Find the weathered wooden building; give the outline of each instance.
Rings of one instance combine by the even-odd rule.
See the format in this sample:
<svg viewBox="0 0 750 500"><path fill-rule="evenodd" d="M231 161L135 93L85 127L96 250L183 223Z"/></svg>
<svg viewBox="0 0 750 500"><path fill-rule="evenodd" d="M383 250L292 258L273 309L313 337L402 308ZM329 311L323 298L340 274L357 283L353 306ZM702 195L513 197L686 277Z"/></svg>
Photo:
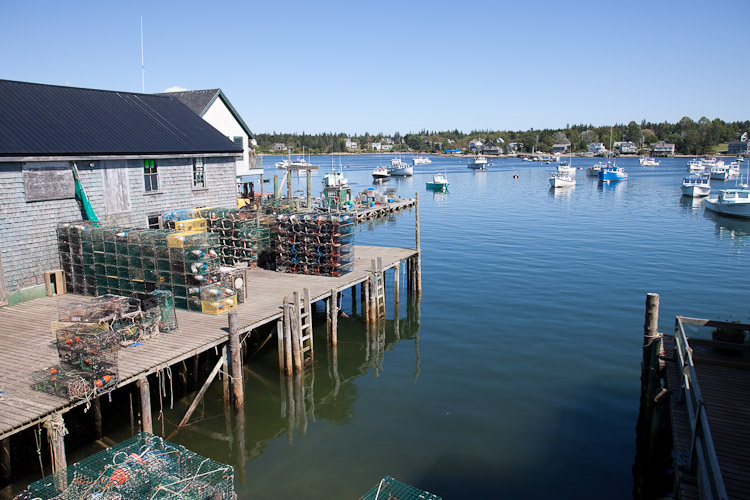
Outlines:
<svg viewBox="0 0 750 500"><path fill-rule="evenodd" d="M162 212L178 208L206 206L236 207L235 160L243 154L243 148L229 139L174 97L87 89L0 80L0 305L44 295L44 273L59 267L56 239L57 223L82 219L81 205L76 196L75 172L96 215L103 223L135 227L158 227Z"/></svg>

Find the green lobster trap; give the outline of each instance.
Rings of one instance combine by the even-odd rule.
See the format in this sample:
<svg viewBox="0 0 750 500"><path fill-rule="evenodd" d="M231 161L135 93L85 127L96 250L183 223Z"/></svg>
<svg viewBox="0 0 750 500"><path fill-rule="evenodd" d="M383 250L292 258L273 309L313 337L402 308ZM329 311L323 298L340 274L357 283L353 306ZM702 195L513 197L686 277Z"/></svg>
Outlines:
<svg viewBox="0 0 750 500"><path fill-rule="evenodd" d="M442 500L442 497L433 494L401 482L395 479L390 476L386 476L363 496L359 500L386 500L390 499L407 500Z"/></svg>
<svg viewBox="0 0 750 500"><path fill-rule="evenodd" d="M100 500L149 499L156 500L235 500L233 467L201 456L181 446L169 442L160 437L141 431L136 436L95 454L65 469L31 484L28 489L32 496L45 500L75 500L93 498Z"/></svg>

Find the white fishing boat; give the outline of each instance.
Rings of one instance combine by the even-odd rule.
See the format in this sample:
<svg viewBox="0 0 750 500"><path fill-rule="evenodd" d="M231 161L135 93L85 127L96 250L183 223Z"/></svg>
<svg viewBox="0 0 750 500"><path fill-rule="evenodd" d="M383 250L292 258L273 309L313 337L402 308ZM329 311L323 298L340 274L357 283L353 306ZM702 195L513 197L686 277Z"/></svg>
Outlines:
<svg viewBox="0 0 750 500"><path fill-rule="evenodd" d="M391 176L413 176L413 166L408 164L404 162L399 158L393 158L391 161L391 166L387 169Z"/></svg>
<svg viewBox="0 0 750 500"><path fill-rule="evenodd" d="M575 186L576 182L574 178L568 173L558 171L554 172L551 172L549 178L549 182L552 188L562 188Z"/></svg>
<svg viewBox="0 0 750 500"><path fill-rule="evenodd" d="M563 160L561 159L558 164L557 169L558 172L565 173L572 176L575 175L576 168L572 166L570 160Z"/></svg>
<svg viewBox="0 0 750 500"><path fill-rule="evenodd" d="M384 181L390 179L391 175L387 168L380 166L373 169L372 176L375 181Z"/></svg>
<svg viewBox="0 0 750 500"><path fill-rule="evenodd" d="M687 161L687 168L688 172L692 173L696 173L703 172L706 168L701 160L702 159L694 158Z"/></svg>
<svg viewBox="0 0 750 500"><path fill-rule="evenodd" d="M347 186L348 182L348 179L344 177L344 176L340 169L339 171L334 170L324 174L322 181L324 187L336 187L338 188Z"/></svg>
<svg viewBox="0 0 750 500"><path fill-rule="evenodd" d="M477 156L469 159L468 162L468 168L476 170L486 170L487 164L488 162L486 157L482 155Z"/></svg>
<svg viewBox="0 0 750 500"><path fill-rule="evenodd" d="M719 214L746 218L750 218L750 189L746 188L734 188L730 189L725 189L721 190L716 198L710 198L706 199L705 204L706 209L713 211Z"/></svg>
<svg viewBox="0 0 750 500"><path fill-rule="evenodd" d="M432 190L442 191L446 191L449 185L449 183L447 179L447 175L443 173L434 174L432 182L426 182L426 188Z"/></svg>
<svg viewBox="0 0 750 500"><path fill-rule="evenodd" d="M421 156L417 156L412 159L412 162L414 166L419 165L428 164L432 163L431 159L427 157L423 157L420 155Z"/></svg>
<svg viewBox="0 0 750 500"><path fill-rule="evenodd" d="M641 157L639 160L641 166L647 167L654 166L659 166L660 162L654 158L652 157Z"/></svg>
<svg viewBox="0 0 750 500"><path fill-rule="evenodd" d="M592 177L598 177L599 173L600 172L602 168L607 166L606 163L600 162L599 162L587 168L586 175Z"/></svg>
<svg viewBox="0 0 750 500"><path fill-rule="evenodd" d="M701 173L699 174L693 174L683 178L681 189L683 195L690 197L701 197L709 195L711 190L710 181L710 173Z"/></svg>
<svg viewBox="0 0 750 500"><path fill-rule="evenodd" d="M734 163L729 165L725 165L724 162L719 160L714 166L710 167L710 175L711 179L725 181L735 179L739 176L739 165Z"/></svg>

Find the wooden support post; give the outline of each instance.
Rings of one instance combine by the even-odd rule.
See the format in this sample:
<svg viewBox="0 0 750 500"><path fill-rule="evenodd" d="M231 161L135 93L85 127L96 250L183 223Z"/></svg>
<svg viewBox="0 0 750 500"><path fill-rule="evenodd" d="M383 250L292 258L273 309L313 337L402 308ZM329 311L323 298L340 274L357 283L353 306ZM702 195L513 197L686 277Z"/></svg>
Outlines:
<svg viewBox="0 0 750 500"><path fill-rule="evenodd" d="M331 297L330 301L331 305L330 310L330 320L331 324L330 331L330 341L332 346L337 346L337 334L338 312L338 293L335 289L331 289Z"/></svg>
<svg viewBox="0 0 750 500"><path fill-rule="evenodd" d="M192 388L194 391L199 389L200 383L200 354L196 354L192 359Z"/></svg>
<svg viewBox="0 0 750 500"><path fill-rule="evenodd" d="M416 265L415 274L415 292L420 295L422 290L421 283L421 247L420 230L419 207L419 192L416 193L415 208L415 221L416 243L416 247L417 253L415 267Z"/></svg>
<svg viewBox="0 0 750 500"><path fill-rule="evenodd" d="M274 175L274 200L278 200L280 197L278 175Z"/></svg>
<svg viewBox="0 0 750 500"><path fill-rule="evenodd" d="M138 386L140 391L141 409L141 429L146 432L153 433L152 419L150 395L149 384L147 377L143 377L138 380Z"/></svg>
<svg viewBox="0 0 750 500"><path fill-rule="evenodd" d="M91 402L91 407L92 413L91 417L95 435L97 439L101 439L103 436L102 413L101 412L101 401L99 397L95 397Z"/></svg>
<svg viewBox="0 0 750 500"><path fill-rule="evenodd" d="M312 186L311 171L309 168L306 172L307 178L307 209L310 210L312 209Z"/></svg>
<svg viewBox="0 0 750 500"><path fill-rule="evenodd" d="M396 262L394 269L394 305L396 309L398 308L400 291L399 289L400 285L399 281L400 277L400 262Z"/></svg>
<svg viewBox="0 0 750 500"><path fill-rule="evenodd" d="M47 431L48 440L50 447L52 466L52 472L55 473L67 468L64 437L68 432L65 426L62 414L54 412L43 424Z"/></svg>
<svg viewBox="0 0 750 500"><path fill-rule="evenodd" d="M292 306L293 310L291 316L292 351L293 353L294 367L297 372L301 372L303 367L302 362L301 344L300 340L301 334L300 330L301 326L301 308L299 292L293 292L293 302Z"/></svg>
<svg viewBox="0 0 750 500"><path fill-rule="evenodd" d="M352 314L353 316L357 314L357 285L356 283L351 287L352 309Z"/></svg>
<svg viewBox="0 0 750 500"><path fill-rule="evenodd" d="M280 372L284 372L284 336L283 319L279 319L276 324L277 344L278 351L279 365Z"/></svg>
<svg viewBox="0 0 750 500"><path fill-rule="evenodd" d="M0 440L0 484L9 484L12 479L11 458L10 455L11 450L9 437L4 439Z"/></svg>
<svg viewBox="0 0 750 500"><path fill-rule="evenodd" d="M238 312L235 310L229 312L228 318L229 324L229 348L231 364L232 391L233 395L235 408L239 409L244 406L244 399L242 361L238 329Z"/></svg>
<svg viewBox="0 0 750 500"><path fill-rule="evenodd" d="M362 282L362 286L364 289L365 300L364 301L366 323L368 326L371 321L371 307L370 296L371 292L370 281L369 275L366 280L367 281Z"/></svg>
<svg viewBox="0 0 750 500"><path fill-rule="evenodd" d="M327 339L330 344L331 340L332 316L331 317L333 294L331 297L324 299L326 311L325 310L326 319L326 323Z"/></svg>
<svg viewBox="0 0 750 500"><path fill-rule="evenodd" d="M287 197L290 202L292 199L292 172L291 170L287 170Z"/></svg>
<svg viewBox="0 0 750 500"><path fill-rule="evenodd" d="M225 414L229 415L229 411L231 406L230 374L231 368L231 361L228 355L224 349L222 352L223 356L222 357L223 362L222 365L223 370L222 377L222 382L223 400L224 404Z"/></svg>
<svg viewBox="0 0 750 500"><path fill-rule="evenodd" d="M283 304L284 342L285 362L284 371L287 375L291 375L293 372L293 358L292 337L291 308L288 297L284 297Z"/></svg>

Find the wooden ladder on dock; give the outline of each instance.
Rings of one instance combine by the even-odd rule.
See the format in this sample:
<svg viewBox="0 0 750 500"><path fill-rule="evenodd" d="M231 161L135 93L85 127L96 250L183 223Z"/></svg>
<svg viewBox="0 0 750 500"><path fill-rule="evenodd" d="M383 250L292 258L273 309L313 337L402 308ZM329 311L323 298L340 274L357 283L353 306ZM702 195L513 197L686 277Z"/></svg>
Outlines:
<svg viewBox="0 0 750 500"><path fill-rule="evenodd" d="M298 328L299 347L302 358L303 367L312 366L314 361L313 338L312 311L310 290L305 288L301 299L298 292L294 292L294 305Z"/></svg>
<svg viewBox="0 0 750 500"><path fill-rule="evenodd" d="M382 258L378 258L377 265L374 259L372 262L373 270L375 318L379 319L384 319L386 315L385 290L384 275L382 268Z"/></svg>

